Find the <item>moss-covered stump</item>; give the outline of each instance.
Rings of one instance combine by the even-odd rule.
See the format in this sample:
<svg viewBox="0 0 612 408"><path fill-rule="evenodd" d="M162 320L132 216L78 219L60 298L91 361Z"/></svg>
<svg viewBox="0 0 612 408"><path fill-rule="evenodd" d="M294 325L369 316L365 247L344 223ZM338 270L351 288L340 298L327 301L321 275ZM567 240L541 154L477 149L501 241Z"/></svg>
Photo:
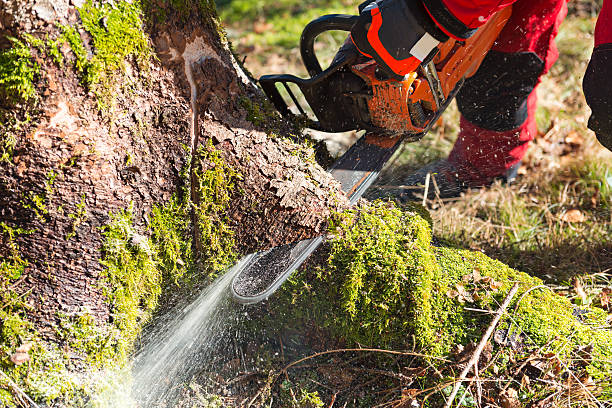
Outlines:
<svg viewBox="0 0 612 408"><path fill-rule="evenodd" d="M350 345L420 351L432 357L448 357L453 347L479 341L492 320L491 313L497 311L515 281L521 285L497 328L494 345L497 349L526 354L536 350L559 359L560 367L573 371L571 375L580 378L590 377L597 385L592 392L609 397L612 392L612 333L606 320L608 314L597 308L579 308L563 296L554 293L538 279L515 270L478 252L432 244L432 229L421 207L399 209L394 203L378 201L364 204L359 208L336 214L330 227L331 238L320 266L303 269L282 291L282 300L271 304L273 319L310 322L329 331ZM588 358L576 358L588 350ZM437 360L431 359L430 363L437 364Z"/></svg>

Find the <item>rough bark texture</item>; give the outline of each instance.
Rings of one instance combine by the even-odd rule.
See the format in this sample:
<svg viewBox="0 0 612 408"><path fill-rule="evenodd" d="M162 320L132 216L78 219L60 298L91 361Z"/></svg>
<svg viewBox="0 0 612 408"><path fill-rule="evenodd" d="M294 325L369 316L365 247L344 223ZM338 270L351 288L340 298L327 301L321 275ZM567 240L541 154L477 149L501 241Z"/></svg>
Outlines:
<svg viewBox="0 0 612 408"><path fill-rule="evenodd" d="M254 87L239 70L219 35L216 23L197 6L186 6L186 10L174 10L166 3L149 5L150 10L165 9L164 19L154 15L144 16L145 26L155 55L146 74L129 63L123 77L113 89L115 104L110 113L99 110L95 94L86 89L74 67L75 58L65 42L60 48L65 58L63 68L32 48L33 58L42 66L35 82L38 98L36 108L30 110L33 120L14 133L16 143L11 160L0 162L0 221L11 227L30 231L16 238L22 256L28 263L25 273L14 288L25 295L32 308L28 316L43 337L52 338L58 311L69 312L85 307L100 321L108 321L111 307L105 299L100 281L103 237L100 228L109 223L109 215L132 205L137 227L144 231L152 206L167 202L184 182L179 173L189 166L190 155L198 146L221 149L224 158L242 177L230 204L229 223L234 232L238 250L244 252L310 236L322 230L330 211L347 206L338 185L315 163L305 161L293 153L297 146L279 137L272 138L249 122L239 100L256 95ZM27 1L5 0L0 11L0 44L4 50L10 46L4 35L21 38L25 32L39 38L57 38L61 33L57 23L71 26L79 22L78 1ZM81 29L80 38L95 52L90 36ZM11 250L4 235L0 254L5 256ZM124 81L138 82L130 91L118 86ZM34 203L33 197L43 197L44 209ZM77 222L75 214L82 213L83 204L87 215ZM22 108L17 105L15 112L20 116Z"/></svg>

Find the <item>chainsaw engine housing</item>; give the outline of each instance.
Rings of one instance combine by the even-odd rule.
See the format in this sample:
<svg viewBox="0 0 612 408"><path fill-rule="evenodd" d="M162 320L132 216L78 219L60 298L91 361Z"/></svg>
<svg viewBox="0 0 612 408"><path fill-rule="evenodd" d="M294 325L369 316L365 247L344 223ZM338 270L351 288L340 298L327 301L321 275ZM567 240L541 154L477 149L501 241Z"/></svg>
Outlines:
<svg viewBox="0 0 612 408"><path fill-rule="evenodd" d="M296 84L316 118L309 120L308 126L314 129L327 132L339 132L362 129L380 134L409 136L412 141L423 136L451 102L466 78L474 74L511 14L511 7L499 12L467 40L462 42L453 40L440 44L434 57L400 80L382 77L374 60L357 63L357 58L346 57L340 58L323 71L314 53L314 39L322 32L333 30L349 31L358 16L338 15L329 15L318 18L307 25L302 34L300 45L303 61L311 77L306 79L287 74L262 76L259 81L264 91L284 117L294 115L278 88L282 86L300 114L308 117L307 112L289 84Z"/></svg>

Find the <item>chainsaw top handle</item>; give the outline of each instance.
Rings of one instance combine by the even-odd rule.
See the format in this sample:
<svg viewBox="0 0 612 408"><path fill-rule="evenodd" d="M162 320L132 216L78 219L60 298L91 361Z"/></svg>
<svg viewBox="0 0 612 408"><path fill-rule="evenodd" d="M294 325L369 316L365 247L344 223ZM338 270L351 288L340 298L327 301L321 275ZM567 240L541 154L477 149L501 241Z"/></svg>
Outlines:
<svg viewBox="0 0 612 408"><path fill-rule="evenodd" d="M314 43L317 36L326 31L350 31L352 27L356 22L359 17L355 15L329 14L318 18L310 22L303 30L300 41L300 49L303 62L311 77L321 73L323 71L314 51Z"/></svg>

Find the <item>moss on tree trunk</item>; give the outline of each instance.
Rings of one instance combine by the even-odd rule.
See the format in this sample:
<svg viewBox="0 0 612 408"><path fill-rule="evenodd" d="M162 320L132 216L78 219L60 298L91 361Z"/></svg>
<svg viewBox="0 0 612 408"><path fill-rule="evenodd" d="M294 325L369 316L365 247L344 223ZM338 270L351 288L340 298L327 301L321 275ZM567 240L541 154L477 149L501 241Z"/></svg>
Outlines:
<svg viewBox="0 0 612 408"><path fill-rule="evenodd" d="M275 118L264 123L253 118L253 108L262 102L257 90L235 63L216 18L213 2L141 1L30 2L10 0L0 12L0 344L0 368L35 400L79 406L93 389L87 379L91 371L126 362L139 331L150 318L164 289L184 280L214 276L242 253L311 236L325 229L328 214L347 205L336 182L313 160L313 150L287 138L293 128ZM0 376L0 399L8 407L22 396ZM282 186L291 184L294 177L306 180L302 189L288 197ZM273 137L266 133L271 122L276 123Z"/></svg>

